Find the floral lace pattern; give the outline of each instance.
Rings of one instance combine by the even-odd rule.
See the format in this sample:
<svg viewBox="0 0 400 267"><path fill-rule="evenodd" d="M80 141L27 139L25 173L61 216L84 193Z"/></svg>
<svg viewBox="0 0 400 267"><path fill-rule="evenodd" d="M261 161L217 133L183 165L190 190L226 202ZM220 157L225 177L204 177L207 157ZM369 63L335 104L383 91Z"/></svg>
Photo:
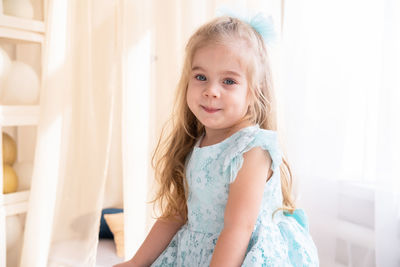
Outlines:
<svg viewBox="0 0 400 267"><path fill-rule="evenodd" d="M319 266L317 250L310 235L302 222L298 222L295 217L285 216L282 211L278 211L272 216L273 212L282 206L282 197L279 166L282 162L281 153L278 146L276 131L261 129L257 125L244 128L217 144L200 148L197 144L188 158L186 172L189 188L187 204L188 208L188 221L175 235L168 246L151 266L155 267L174 266L182 267L209 266L218 237L223 228L225 207L228 200L229 186L234 180L243 163L243 154L256 146L269 152L272 160L271 168L273 175L265 185L262 204L248 247L242 266Z"/></svg>

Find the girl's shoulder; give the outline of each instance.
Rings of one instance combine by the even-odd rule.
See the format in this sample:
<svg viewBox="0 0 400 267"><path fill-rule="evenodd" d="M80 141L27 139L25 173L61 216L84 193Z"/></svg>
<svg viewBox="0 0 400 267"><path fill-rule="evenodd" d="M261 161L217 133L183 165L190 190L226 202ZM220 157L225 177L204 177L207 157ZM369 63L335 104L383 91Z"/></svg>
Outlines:
<svg viewBox="0 0 400 267"><path fill-rule="evenodd" d="M248 146L253 144L260 145L277 144L278 142L277 136L277 132L272 130L263 129L258 125L254 125L243 128L228 138L227 148L237 148L237 150L245 149Z"/></svg>
<svg viewBox="0 0 400 267"><path fill-rule="evenodd" d="M243 162L243 154L256 147L260 147L261 149L265 150L270 154L272 161L271 169L274 170L280 166L282 162L282 154L279 145L277 131L262 129L257 125L253 126L247 127L235 133L234 138L231 138L228 143L224 152L223 169L225 170L229 168L234 169L240 168Z"/></svg>

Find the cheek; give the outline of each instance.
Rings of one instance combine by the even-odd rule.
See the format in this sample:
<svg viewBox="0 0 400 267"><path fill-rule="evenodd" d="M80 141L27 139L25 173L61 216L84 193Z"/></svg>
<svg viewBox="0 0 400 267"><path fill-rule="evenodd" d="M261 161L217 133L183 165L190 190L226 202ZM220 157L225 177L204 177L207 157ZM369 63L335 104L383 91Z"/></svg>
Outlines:
<svg viewBox="0 0 400 267"><path fill-rule="evenodd" d="M192 111L192 108L194 103L195 97L193 89L194 88L188 87L186 96L186 100L187 104Z"/></svg>
<svg viewBox="0 0 400 267"><path fill-rule="evenodd" d="M249 108L253 103L252 97L248 94L246 100L246 107Z"/></svg>
<svg viewBox="0 0 400 267"><path fill-rule="evenodd" d="M244 97L245 97L245 100L246 98L245 104L247 108L251 105L252 105L253 101L253 98L251 93L249 89L247 89L247 91Z"/></svg>
<svg viewBox="0 0 400 267"><path fill-rule="evenodd" d="M191 99L192 101L198 98L200 93L198 86L192 84L192 85L189 83L187 91L187 99Z"/></svg>
<svg viewBox="0 0 400 267"><path fill-rule="evenodd" d="M250 103L250 99L249 95L245 92L238 95L236 100L238 105L239 106L243 109L248 107Z"/></svg>

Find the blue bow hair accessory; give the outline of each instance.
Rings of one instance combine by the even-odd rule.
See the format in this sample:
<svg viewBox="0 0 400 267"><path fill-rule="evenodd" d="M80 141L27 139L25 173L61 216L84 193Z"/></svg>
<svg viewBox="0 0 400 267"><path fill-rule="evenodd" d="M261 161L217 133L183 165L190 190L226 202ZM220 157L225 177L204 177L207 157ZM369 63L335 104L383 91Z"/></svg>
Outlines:
<svg viewBox="0 0 400 267"><path fill-rule="evenodd" d="M266 17L263 13L258 13L252 16L243 12L238 12L233 10L226 7L220 7L217 11L217 16L227 16L239 19L249 24L253 28L262 36L264 40L268 45L274 43L276 40L277 35L274 26L273 21L271 16Z"/></svg>

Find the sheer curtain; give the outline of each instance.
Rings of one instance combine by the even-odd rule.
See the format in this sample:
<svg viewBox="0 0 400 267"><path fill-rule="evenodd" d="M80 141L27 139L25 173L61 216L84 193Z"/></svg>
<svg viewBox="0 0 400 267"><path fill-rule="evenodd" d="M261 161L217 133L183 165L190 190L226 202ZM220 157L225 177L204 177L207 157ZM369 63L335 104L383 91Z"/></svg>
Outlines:
<svg viewBox="0 0 400 267"><path fill-rule="evenodd" d="M379 100L378 136L376 174L375 211L376 266L400 266L400 154L400 121L399 117L400 111L400 53L399 49L400 45L400 5L399 1L393 0L388 0L384 2L384 10L383 49L381 83L381 92Z"/></svg>
<svg viewBox="0 0 400 267"><path fill-rule="evenodd" d="M117 94L121 86L118 60L120 56L120 33L118 29L118 1L107 1L51 0L47 2L48 10L48 18L45 54L43 58L44 62L43 91L41 98L41 116L39 125L29 209L27 216L21 266L93 266L95 261L100 215L107 172L112 128L118 126L112 120L119 107L115 104Z"/></svg>
<svg viewBox="0 0 400 267"><path fill-rule="evenodd" d="M310 217L310 228L319 251L322 266L400 266L400 219L399 180L400 144L399 140L400 122L398 118L400 102L399 84L400 62L399 50L400 44L400 3L394 0L376 1L309 1L285 1L284 10L281 69L279 79L281 87L280 95L283 99L286 136L289 154L298 188L298 201Z"/></svg>

